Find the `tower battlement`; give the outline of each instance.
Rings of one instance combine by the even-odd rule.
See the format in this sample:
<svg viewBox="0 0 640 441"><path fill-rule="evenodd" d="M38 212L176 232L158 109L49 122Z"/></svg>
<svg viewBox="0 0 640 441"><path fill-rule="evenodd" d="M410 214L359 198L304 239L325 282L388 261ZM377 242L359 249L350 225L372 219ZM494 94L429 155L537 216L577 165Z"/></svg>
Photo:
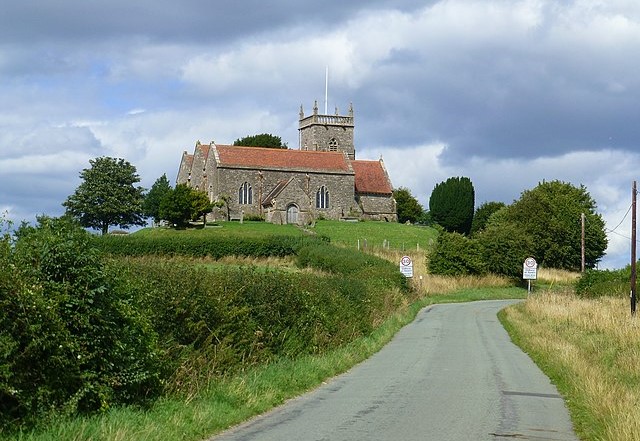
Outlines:
<svg viewBox="0 0 640 441"><path fill-rule="evenodd" d="M341 151L346 153L351 160L355 159L354 133L354 115L353 106L350 105L348 115L340 115L337 108L334 115L324 115L318 113L317 101L314 103L313 114L305 117L302 106L300 107L299 130L299 139L300 143L299 147L301 150L322 151Z"/></svg>

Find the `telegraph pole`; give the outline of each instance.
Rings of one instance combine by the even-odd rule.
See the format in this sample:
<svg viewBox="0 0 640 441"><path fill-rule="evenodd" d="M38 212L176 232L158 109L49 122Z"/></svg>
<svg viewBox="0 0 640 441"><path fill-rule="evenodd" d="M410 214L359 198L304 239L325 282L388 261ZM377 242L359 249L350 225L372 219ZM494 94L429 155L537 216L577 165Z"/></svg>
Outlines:
<svg viewBox="0 0 640 441"><path fill-rule="evenodd" d="M636 197L637 193L636 188L636 181L633 181L632 196L632 220L631 243L631 312L632 316L635 316L636 308Z"/></svg>
<svg viewBox="0 0 640 441"><path fill-rule="evenodd" d="M584 273L585 269L585 214L581 212L581 272Z"/></svg>

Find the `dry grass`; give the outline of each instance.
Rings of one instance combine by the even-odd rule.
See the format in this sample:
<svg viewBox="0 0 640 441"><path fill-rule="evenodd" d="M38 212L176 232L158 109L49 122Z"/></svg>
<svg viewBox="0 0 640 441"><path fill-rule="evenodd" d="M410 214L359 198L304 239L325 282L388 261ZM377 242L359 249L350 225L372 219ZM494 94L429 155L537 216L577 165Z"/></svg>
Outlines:
<svg viewBox="0 0 640 441"><path fill-rule="evenodd" d="M577 430L582 439L619 441L640 440L640 324L637 318L630 317L628 300L624 298L604 298L592 300L579 299L570 292L562 293L540 293L530 297L526 302L505 311L504 318L519 344L524 347L557 383L568 402Z"/></svg>
<svg viewBox="0 0 640 441"><path fill-rule="evenodd" d="M542 281L551 282L549 283L569 284L574 282L580 278L581 274L577 272L573 272L565 270L549 268L539 268L537 272L538 279Z"/></svg>
<svg viewBox="0 0 640 441"><path fill-rule="evenodd" d="M412 258L414 276L411 281L412 287L422 296L428 296L438 294L447 294L461 289L495 287L505 287L510 286L514 283L510 281L507 278L495 275L477 276L443 276L428 274L427 269L427 257L424 252L414 250L410 251L384 250L380 249L372 252L373 254L397 264L399 267L401 258L406 255Z"/></svg>

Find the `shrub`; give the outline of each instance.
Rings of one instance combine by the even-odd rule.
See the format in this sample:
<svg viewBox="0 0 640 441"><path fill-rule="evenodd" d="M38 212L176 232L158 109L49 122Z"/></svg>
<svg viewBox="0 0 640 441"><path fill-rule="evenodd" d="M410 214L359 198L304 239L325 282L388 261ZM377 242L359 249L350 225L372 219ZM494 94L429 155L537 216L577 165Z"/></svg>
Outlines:
<svg viewBox="0 0 640 441"><path fill-rule="evenodd" d="M295 254L300 247L307 243L321 242L326 240L326 238L291 236L238 237L230 236L217 236L205 238L189 235L173 235L153 237L134 235L124 237L118 236L93 237L95 245L107 254L123 256L143 256L147 255L170 256L211 257L217 259L226 256L268 257L270 256L281 257Z"/></svg>
<svg viewBox="0 0 640 441"><path fill-rule="evenodd" d="M449 233L443 231L438 237L434 246L429 256L428 265L429 272L433 274L448 275L452 276L486 274L486 266L483 261L481 248L477 240L468 238L458 233Z"/></svg>
<svg viewBox="0 0 640 441"><path fill-rule="evenodd" d="M254 364L267 362L275 357L292 357L309 353L321 353L371 331L377 310L387 305L383 300L387 294L366 279L336 275L320 275L259 269L255 267L223 267L212 269L179 262L174 259L146 258L113 259L109 264L111 270L130 280L130 285L137 294L136 306L148 316L171 363L169 367L174 374L167 389L176 392L184 392L197 377L207 378ZM207 360L197 373L189 367L197 361Z"/></svg>
<svg viewBox="0 0 640 441"><path fill-rule="evenodd" d="M160 367L155 336L144 317L131 307L126 285L116 281L111 274L105 272L97 252L90 245L90 235L67 219L40 218L38 227L22 226L11 248L6 237L2 242L0 292L0 426L6 428L29 425L46 419L57 413L71 414L101 411L120 403L141 403L160 392Z"/></svg>
<svg viewBox="0 0 640 441"><path fill-rule="evenodd" d="M631 271L629 265L626 268L618 270L586 270L576 283L576 293L579 297L588 298L594 298L606 296L628 296L630 292L630 281Z"/></svg>
<svg viewBox="0 0 640 441"><path fill-rule="evenodd" d="M248 221L248 222L252 221L257 222L263 222L265 221L265 217L263 215L257 214L248 214L243 216L243 221Z"/></svg>
<svg viewBox="0 0 640 441"><path fill-rule="evenodd" d="M311 267L334 274L381 283L388 287L395 286L400 287L404 290L408 289L406 278L402 275L394 264L379 257L357 251L352 249L336 247L329 244L316 243L301 247L298 251L296 259L298 267Z"/></svg>
<svg viewBox="0 0 640 441"><path fill-rule="evenodd" d="M488 271L492 273L502 275L513 278L520 278L522 275L522 266L524 261L532 252L531 240L528 235L515 225L509 223L497 224L499 223L490 224L484 230L478 234L477 239L484 262Z"/></svg>

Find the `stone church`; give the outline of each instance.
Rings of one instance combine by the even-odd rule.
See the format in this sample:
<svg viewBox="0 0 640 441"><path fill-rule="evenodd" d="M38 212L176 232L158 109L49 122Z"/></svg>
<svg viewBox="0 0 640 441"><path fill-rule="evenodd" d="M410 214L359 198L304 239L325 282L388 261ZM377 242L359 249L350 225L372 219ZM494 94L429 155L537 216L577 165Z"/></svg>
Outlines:
<svg viewBox="0 0 640 441"><path fill-rule="evenodd" d="M349 108L348 115L327 115L319 114L316 101L311 115L305 116L301 105L299 123L299 149L280 149L211 144L196 143L194 154L183 153L176 182L207 192L212 201L226 198L231 219L240 219L247 216L259 216L270 222L280 224L308 224L317 219L363 219L397 221L396 207L392 192L393 188L382 158L378 160L356 160L354 141L354 117L353 106ZM226 207L211 214L212 218L222 219L226 218Z"/></svg>

